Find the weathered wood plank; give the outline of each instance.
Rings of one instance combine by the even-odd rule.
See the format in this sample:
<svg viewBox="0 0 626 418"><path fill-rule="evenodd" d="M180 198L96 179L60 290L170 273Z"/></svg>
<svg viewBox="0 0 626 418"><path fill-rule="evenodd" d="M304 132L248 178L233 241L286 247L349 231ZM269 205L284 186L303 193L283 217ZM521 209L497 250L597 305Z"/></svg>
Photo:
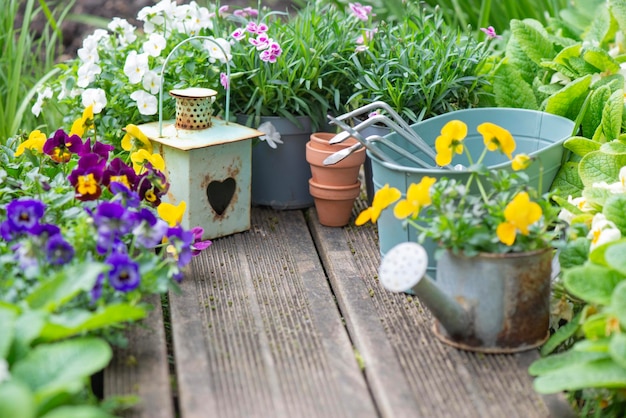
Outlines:
<svg viewBox="0 0 626 418"><path fill-rule="evenodd" d="M347 332L343 324L301 211L275 211L254 207L251 231L215 240L212 247L193 260L191 271L182 282L182 295L171 295L170 302L179 394L180 411L183 418L204 417L219 413L222 417L350 417L354 416L365 417L377 415L363 375L358 367Z"/></svg>
<svg viewBox="0 0 626 418"><path fill-rule="evenodd" d="M378 283L377 274L380 259L375 226L335 228L320 227L313 208L309 213L311 227L321 258L355 344L365 360L366 374L375 400L383 416L396 417L404 416L445 417L531 417L564 416L570 412L562 397L542 397L533 390L531 377L527 374L528 364L537 356L536 352L507 355L484 355L457 350L439 342L431 332L432 319L427 309L420 304L417 297L388 292ZM362 209L363 203L357 202L355 213Z"/></svg>
<svg viewBox="0 0 626 418"><path fill-rule="evenodd" d="M133 325L127 332L129 344L127 349L115 348L112 361L104 371L104 397L115 395L138 395L140 399L139 403L121 414L123 418L174 418L174 405L170 382L166 342L162 309L160 297L152 296L145 300L155 307L140 324Z"/></svg>

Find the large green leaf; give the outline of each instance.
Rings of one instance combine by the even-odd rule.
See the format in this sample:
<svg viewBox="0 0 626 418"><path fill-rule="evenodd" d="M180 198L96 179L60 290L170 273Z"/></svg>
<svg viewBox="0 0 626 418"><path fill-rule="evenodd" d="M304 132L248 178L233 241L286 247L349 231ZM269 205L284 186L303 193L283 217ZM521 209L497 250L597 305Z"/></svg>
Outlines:
<svg viewBox="0 0 626 418"><path fill-rule="evenodd" d="M572 362L569 366L540 376L536 378L533 384L536 391L540 393L554 393L564 391L570 391L588 388L626 388L626 369L621 367L610 358L586 362Z"/></svg>
<svg viewBox="0 0 626 418"><path fill-rule="evenodd" d="M74 310L51 316L49 320L45 325L41 332L40 339L47 341L52 341L87 332L141 319L146 316L146 308L141 306L136 306L122 303L108 305L105 308L94 313L87 311L79 310Z"/></svg>
<svg viewBox="0 0 626 418"><path fill-rule="evenodd" d="M623 276L619 273L609 268L593 264L585 264L587 265L574 267L567 270L563 273L563 281L566 288L571 294L582 299L587 302L596 304L607 305L610 303L613 292L618 283L623 280Z"/></svg>
<svg viewBox="0 0 626 418"><path fill-rule="evenodd" d="M620 89L611 94L603 109L602 118L601 123L605 138L610 141L614 139L618 138L621 130L622 116L624 104L624 93L622 89Z"/></svg>
<svg viewBox="0 0 626 418"><path fill-rule="evenodd" d="M613 360L622 367L626 369L626 335L622 333L614 333L611 337L609 352Z"/></svg>
<svg viewBox="0 0 626 418"><path fill-rule="evenodd" d="M617 22L622 32L626 32L626 1L622 0L609 0L608 5L609 3L609 8L612 15Z"/></svg>
<svg viewBox="0 0 626 418"><path fill-rule="evenodd" d="M43 310L33 311L27 310L18 317L15 323L15 340L11 352L12 360L15 361L25 356L30 349L31 344L39 335L48 314Z"/></svg>
<svg viewBox="0 0 626 418"><path fill-rule="evenodd" d="M576 121L580 109L589 93L589 89L591 82L591 75L588 75L575 80L568 84L562 89L547 99L545 111L554 114L563 116Z"/></svg>
<svg viewBox="0 0 626 418"><path fill-rule="evenodd" d="M609 85L604 85L595 89L591 94L588 108L585 112L582 122L583 134L587 137L591 137L601 123L603 110L605 105L612 93ZM599 143L591 141L595 143L599 147Z"/></svg>
<svg viewBox="0 0 626 418"><path fill-rule="evenodd" d="M579 312L574 318L566 324L558 329L541 348L540 352L543 357L551 353L556 349L563 343L573 336L578 330L580 326L580 321L581 315Z"/></svg>
<svg viewBox="0 0 626 418"><path fill-rule="evenodd" d="M74 406L62 406L55 409L42 416L41 418L114 418L114 416L95 406L85 405L76 405Z"/></svg>
<svg viewBox="0 0 626 418"><path fill-rule="evenodd" d="M574 267L584 265L589 256L589 240L580 236L579 238L569 241L565 247L560 250L558 254L559 260L559 264L562 270L567 270Z"/></svg>
<svg viewBox="0 0 626 418"><path fill-rule="evenodd" d="M539 108L532 87L523 79L521 75L513 66L504 63L498 67L494 81L494 92L496 95L496 101L499 107L510 107L523 108L535 110Z"/></svg>
<svg viewBox="0 0 626 418"><path fill-rule="evenodd" d="M567 149L571 151L575 154L582 157L590 152L597 151L601 148L601 144L597 142L584 137L575 136L568 139L564 142L563 146Z"/></svg>
<svg viewBox="0 0 626 418"><path fill-rule="evenodd" d="M562 164L551 186L551 190L555 192L561 197L566 198L570 195L574 197L580 196L584 187L581 179L579 175L579 163L570 161L566 162L567 163Z"/></svg>
<svg viewBox="0 0 626 418"><path fill-rule="evenodd" d="M0 359L6 358L9 350L13 341L14 331L14 325L17 317L17 313L12 309L6 308L0 305Z"/></svg>
<svg viewBox="0 0 626 418"><path fill-rule="evenodd" d="M11 380L0 383L0 417L5 418L34 418L36 415L36 405L32 393L28 387L19 381Z"/></svg>
<svg viewBox="0 0 626 418"><path fill-rule="evenodd" d="M541 23L530 19L522 21L514 19L510 23L511 31L519 43L520 47L528 57L538 65L545 59L553 59L556 55L556 51L545 30L541 30Z"/></svg>
<svg viewBox="0 0 626 418"><path fill-rule="evenodd" d="M611 307L614 313L617 317L622 327L626 326L626 281L622 281L615 289L611 302Z"/></svg>
<svg viewBox="0 0 626 418"><path fill-rule="evenodd" d="M102 339L90 337L68 340L52 344L44 344L36 346L27 356L15 363L11 371L13 377L26 383L35 393L36 398L40 401L61 392L68 392L73 393L82 389L85 378L104 368L109 362L112 356L112 351L109 345Z"/></svg>
<svg viewBox="0 0 626 418"><path fill-rule="evenodd" d="M592 22L585 35L585 41L590 43L601 44L607 35L610 29L610 25L611 17L608 10L607 6L602 5L602 6L597 8L594 18ZM604 70L600 65L600 67L596 66L597 69Z"/></svg>
<svg viewBox="0 0 626 418"><path fill-rule="evenodd" d="M537 376L556 371L569 366L575 363L582 363L609 358L609 354L598 352L578 351L571 349L561 353L555 354L539 359L532 363L528 370L530 375Z"/></svg>
<svg viewBox="0 0 626 418"><path fill-rule="evenodd" d="M100 263L84 263L59 272L50 279L43 282L26 297L26 301L32 309L44 309L48 311L53 311L73 298L81 291L88 291L92 289L96 281L97 276L104 271L105 266Z"/></svg>
<svg viewBox="0 0 626 418"><path fill-rule="evenodd" d="M599 151L589 153L582 158L579 164L579 175L585 187L589 187L598 182L603 182L612 183L617 181L619 176L619 171L626 163L626 154L610 155Z"/></svg>
<svg viewBox="0 0 626 418"><path fill-rule="evenodd" d="M609 196L604 205L602 212L608 220L613 222L621 232L622 237L626 237L626 195L622 194L614 194ZM623 255L626 255L626 245L620 247L624 251ZM626 270L619 270L626 274ZM626 257L622 257L622 259L626 259Z"/></svg>

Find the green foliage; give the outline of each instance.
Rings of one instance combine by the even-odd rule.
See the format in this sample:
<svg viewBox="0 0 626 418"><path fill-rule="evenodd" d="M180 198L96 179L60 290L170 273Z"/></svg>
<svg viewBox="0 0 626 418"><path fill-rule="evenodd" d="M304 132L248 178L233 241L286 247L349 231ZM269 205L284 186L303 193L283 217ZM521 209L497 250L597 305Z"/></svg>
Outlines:
<svg viewBox="0 0 626 418"><path fill-rule="evenodd" d="M75 0L64 2L51 10L47 1L21 0L3 0L0 21L0 121L0 144L5 144L8 138L18 133L19 129L27 128L34 129L40 122L29 110L29 104L41 80L52 68L61 44L60 26L65 16L74 4ZM44 23L40 33L35 32L33 22L37 19ZM50 114L51 121L57 116ZM21 27L15 24L21 21Z"/></svg>
<svg viewBox="0 0 626 418"><path fill-rule="evenodd" d="M351 88L344 100L350 108L357 108L375 101L386 102L407 121L414 123L427 118L454 110L477 107L486 94L487 78L485 69L490 46L488 42L480 43L474 39L471 33L446 24L440 10L428 12L412 1L405 5L405 12L401 18L392 22L381 21L373 32L369 22L363 29L364 38L371 37L359 48L342 56L336 56L336 73L342 77L344 84Z"/></svg>

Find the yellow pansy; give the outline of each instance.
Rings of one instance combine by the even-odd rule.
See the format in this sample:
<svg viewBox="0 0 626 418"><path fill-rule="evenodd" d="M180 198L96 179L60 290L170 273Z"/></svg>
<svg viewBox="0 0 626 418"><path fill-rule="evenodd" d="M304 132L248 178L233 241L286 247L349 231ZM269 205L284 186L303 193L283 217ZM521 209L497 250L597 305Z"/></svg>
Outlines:
<svg viewBox="0 0 626 418"><path fill-rule="evenodd" d="M431 204L430 187L436 182L436 178L426 176L421 179L420 183L412 183L407 190L406 199L400 200L394 208L394 214L396 218L403 219L410 216L416 218L422 208Z"/></svg>
<svg viewBox="0 0 626 418"><path fill-rule="evenodd" d="M30 134L27 140L21 143L17 148L15 154L16 157L22 155L26 148L41 153L44 145L47 139L46 135L39 130L33 130Z"/></svg>
<svg viewBox="0 0 626 418"><path fill-rule="evenodd" d="M440 166L444 166L450 164L454 153L461 154L463 151L463 141L467 135L467 125L461 121L457 120L447 122L441 130L441 135L435 139L436 163Z"/></svg>
<svg viewBox="0 0 626 418"><path fill-rule="evenodd" d="M145 161L150 162L155 169L160 171L164 171L165 167L165 163L163 157L159 154L150 154L146 149L141 149L131 154L131 160L133 163L133 167L136 173L140 173Z"/></svg>
<svg viewBox="0 0 626 418"><path fill-rule="evenodd" d="M509 246L513 244L515 240L518 231L524 235L528 235L529 231L529 226L538 221L542 215L542 210L539 204L535 202L531 202L527 192L519 192L506 207L504 211L505 221L497 227L496 233L501 242Z"/></svg>
<svg viewBox="0 0 626 418"><path fill-rule="evenodd" d="M518 154L513 158L512 163L512 168L514 171L518 171L523 170L529 167L532 161L532 159L526 154Z"/></svg>
<svg viewBox="0 0 626 418"><path fill-rule="evenodd" d="M121 142L122 148L126 151L131 151L141 149L145 149L148 153L152 154L152 145L150 141L147 137L137 126L133 124L128 124L125 128L126 133L123 138Z"/></svg>
<svg viewBox="0 0 626 418"><path fill-rule="evenodd" d="M487 149L491 151L499 150L503 153L510 159L512 159L512 154L516 147L515 140L509 131L499 126L492 123L487 122L477 126L477 131L483 135L484 143Z"/></svg>
<svg viewBox="0 0 626 418"><path fill-rule="evenodd" d="M70 131L69 135L77 135L82 138L86 130L94 126L94 118L93 105L89 105L83 112L82 116L74 122Z"/></svg>
<svg viewBox="0 0 626 418"><path fill-rule="evenodd" d="M160 204L157 208L157 212L162 219L167 222L170 227L173 227L182 222L183 215L186 209L186 201L181 201L178 205L174 205L169 203L164 202Z"/></svg>
<svg viewBox="0 0 626 418"><path fill-rule="evenodd" d="M383 210L396 201L401 197L401 192L396 188L391 188L388 183L386 185L377 191L372 202L372 206L364 210L360 213L354 223L358 226L362 225L369 221L375 223Z"/></svg>

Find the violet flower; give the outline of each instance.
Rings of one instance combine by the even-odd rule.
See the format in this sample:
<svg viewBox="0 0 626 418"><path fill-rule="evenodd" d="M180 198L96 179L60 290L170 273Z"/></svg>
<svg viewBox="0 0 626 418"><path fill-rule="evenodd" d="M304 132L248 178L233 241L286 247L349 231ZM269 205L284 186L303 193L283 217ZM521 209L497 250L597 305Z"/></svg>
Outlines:
<svg viewBox="0 0 626 418"><path fill-rule="evenodd" d="M148 249L152 249L156 247L161 243L163 238L168 233L168 224L163 220L156 217L153 212L146 208L142 208L138 215L141 220L138 224L132 231L133 234L137 243L141 246Z"/></svg>
<svg viewBox="0 0 626 418"><path fill-rule="evenodd" d="M82 152L83 147L83 143L80 137L76 135L69 136L63 129L58 129L51 138L48 138L43 147L43 152L48 155L50 155L53 160L60 163L67 163L71 158L72 154L78 154Z"/></svg>
<svg viewBox="0 0 626 418"><path fill-rule="evenodd" d="M9 232L28 232L39 223L44 214L45 208L45 204L40 201L31 199L23 199L19 200L14 200L8 204L6 209L7 213L7 220Z"/></svg>
<svg viewBox="0 0 626 418"><path fill-rule="evenodd" d="M191 230L194 239L191 248L192 252L192 256L196 256L200 254L203 250L209 247L213 242L209 240L201 240L204 233L204 228L197 226L193 228Z"/></svg>
<svg viewBox="0 0 626 418"><path fill-rule="evenodd" d="M45 246L47 259L50 264L55 265L63 265L69 263L74 256L75 252L73 247L63 238L61 234L55 234L48 239Z"/></svg>
<svg viewBox="0 0 626 418"><path fill-rule="evenodd" d="M108 274L109 282L114 289L124 292L127 292L135 289L139 286L140 282L139 266L127 254L115 252L109 255L105 261L112 267Z"/></svg>

